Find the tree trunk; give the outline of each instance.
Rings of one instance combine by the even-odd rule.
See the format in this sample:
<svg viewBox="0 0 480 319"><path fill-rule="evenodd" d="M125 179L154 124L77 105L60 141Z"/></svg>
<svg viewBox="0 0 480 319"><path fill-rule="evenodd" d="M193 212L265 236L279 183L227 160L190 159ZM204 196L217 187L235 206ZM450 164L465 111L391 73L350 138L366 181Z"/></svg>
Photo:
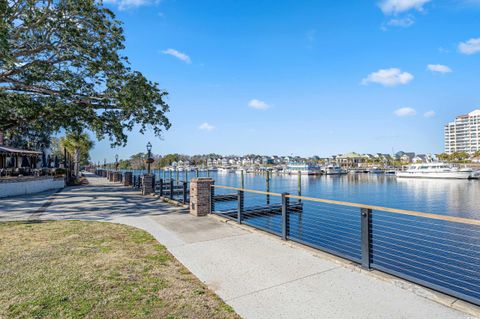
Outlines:
<svg viewBox="0 0 480 319"><path fill-rule="evenodd" d="M0 145L4 145L4 133L0 131Z"/></svg>
<svg viewBox="0 0 480 319"><path fill-rule="evenodd" d="M74 169L74 173L76 177L79 177L79 169L80 159L81 153L80 148L76 148L75 150Z"/></svg>

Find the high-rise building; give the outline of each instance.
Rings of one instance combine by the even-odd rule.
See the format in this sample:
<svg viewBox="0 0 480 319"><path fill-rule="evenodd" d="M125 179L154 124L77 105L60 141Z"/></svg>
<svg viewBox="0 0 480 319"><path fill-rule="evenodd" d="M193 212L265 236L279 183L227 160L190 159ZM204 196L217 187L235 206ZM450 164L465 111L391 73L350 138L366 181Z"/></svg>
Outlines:
<svg viewBox="0 0 480 319"><path fill-rule="evenodd" d="M453 122L446 124L444 133L445 139L445 151L447 154L451 154L455 152L465 152L472 154L480 150L480 108L465 115L458 116Z"/></svg>

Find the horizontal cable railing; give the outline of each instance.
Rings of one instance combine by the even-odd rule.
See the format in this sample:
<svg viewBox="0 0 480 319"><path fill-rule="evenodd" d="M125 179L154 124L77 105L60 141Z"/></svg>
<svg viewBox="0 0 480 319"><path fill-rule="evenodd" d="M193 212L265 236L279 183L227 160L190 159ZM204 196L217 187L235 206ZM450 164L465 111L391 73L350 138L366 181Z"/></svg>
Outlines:
<svg viewBox="0 0 480 319"><path fill-rule="evenodd" d="M189 191L189 182L185 181L180 181L173 179L165 179L161 178L159 179L154 179L154 192L155 194L184 204L188 203L190 198Z"/></svg>
<svg viewBox="0 0 480 319"><path fill-rule="evenodd" d="M214 185L211 193L212 213L249 225L280 236L284 239L298 242L342 257L360 264L365 268L379 270L480 305L480 220L470 219L353 203L294 195L267 192L234 187Z"/></svg>

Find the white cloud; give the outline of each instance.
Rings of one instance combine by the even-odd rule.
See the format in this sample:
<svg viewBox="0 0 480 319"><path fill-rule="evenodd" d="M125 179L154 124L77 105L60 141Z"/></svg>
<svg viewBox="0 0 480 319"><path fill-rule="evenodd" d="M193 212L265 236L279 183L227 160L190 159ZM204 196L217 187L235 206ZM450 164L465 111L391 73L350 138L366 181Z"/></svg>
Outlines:
<svg viewBox="0 0 480 319"><path fill-rule="evenodd" d="M413 18L414 17L409 16L408 17L402 18L396 18L392 19L387 22L387 25L393 27L401 27L406 28L414 24L415 22Z"/></svg>
<svg viewBox="0 0 480 319"><path fill-rule="evenodd" d="M379 3L380 8L384 14L388 14L387 15L403 13L412 9L416 9L418 11L422 11L425 4L432 0L384 0Z"/></svg>
<svg viewBox="0 0 480 319"><path fill-rule="evenodd" d="M435 116L436 115L435 111L431 110L429 111L428 111L424 113L424 117L429 118L431 118Z"/></svg>
<svg viewBox="0 0 480 319"><path fill-rule="evenodd" d="M400 108L394 111L394 114L399 117L403 117L412 116L416 115L416 110L412 108L408 107L403 107L405 108Z"/></svg>
<svg viewBox="0 0 480 319"><path fill-rule="evenodd" d="M437 64L429 64L428 66L427 64L427 69L433 72L436 72L444 74L447 73L451 73L452 71L453 70L449 67L445 65Z"/></svg>
<svg viewBox="0 0 480 319"><path fill-rule="evenodd" d="M206 122L202 123L198 128L198 129L208 131L212 131L216 128L215 127Z"/></svg>
<svg viewBox="0 0 480 319"><path fill-rule="evenodd" d="M469 55L475 54L480 52L480 38L472 38L465 42L461 42L458 46L458 49L461 53Z"/></svg>
<svg viewBox="0 0 480 319"><path fill-rule="evenodd" d="M175 57L189 64L191 63L191 61L190 57L186 54L181 52L174 49L168 48L170 49L164 50L162 52L163 54L170 55Z"/></svg>
<svg viewBox="0 0 480 319"><path fill-rule="evenodd" d="M263 101L257 99L253 99L249 101L248 106L255 109L265 110L271 107L270 105Z"/></svg>
<svg viewBox="0 0 480 319"><path fill-rule="evenodd" d="M104 3L112 4L117 6L119 10L125 10L138 7L140 6L152 4L151 3L155 1L147 0L104 0Z"/></svg>
<svg viewBox="0 0 480 319"><path fill-rule="evenodd" d="M361 84L363 85L367 85L370 83L377 83L385 86L389 86L404 85L408 83L413 80L414 76L407 72L403 72L398 68L390 68L388 69L381 69L368 75L366 78L362 79Z"/></svg>

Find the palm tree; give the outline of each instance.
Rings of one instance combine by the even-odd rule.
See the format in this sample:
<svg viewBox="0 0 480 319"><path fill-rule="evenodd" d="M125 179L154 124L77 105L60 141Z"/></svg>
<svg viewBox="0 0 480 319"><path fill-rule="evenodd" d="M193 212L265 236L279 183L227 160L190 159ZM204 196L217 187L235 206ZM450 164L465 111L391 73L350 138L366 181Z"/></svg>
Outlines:
<svg viewBox="0 0 480 319"><path fill-rule="evenodd" d="M70 155L74 158L74 172L75 176L79 177L80 164L82 160L88 160L89 154L90 149L94 146L94 142L90 138L88 134L80 132L69 132L66 136L61 138L60 141L61 146L65 148Z"/></svg>
<svg viewBox="0 0 480 319"><path fill-rule="evenodd" d="M441 160L441 161L445 161L447 162L451 160L451 156L449 154L445 153L440 153L442 154L437 154L437 158Z"/></svg>

